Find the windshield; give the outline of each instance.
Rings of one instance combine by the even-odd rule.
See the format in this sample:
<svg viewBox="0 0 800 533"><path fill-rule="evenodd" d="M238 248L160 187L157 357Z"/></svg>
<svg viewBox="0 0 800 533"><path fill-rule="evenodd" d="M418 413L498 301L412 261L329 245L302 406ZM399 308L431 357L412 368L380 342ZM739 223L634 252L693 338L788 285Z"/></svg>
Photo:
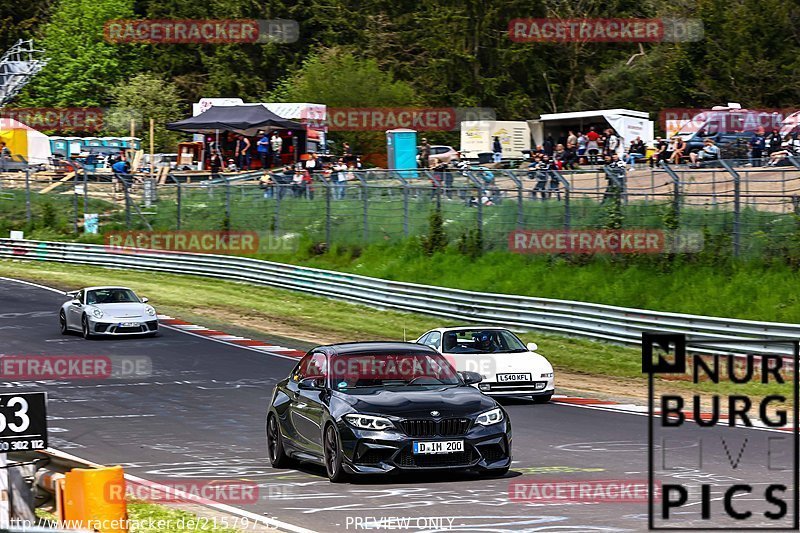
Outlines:
<svg viewBox="0 0 800 533"><path fill-rule="evenodd" d="M522 341L511 332L507 330L495 330L466 329L446 332L443 338L442 351L446 353L512 353L528 351Z"/></svg>
<svg viewBox="0 0 800 533"><path fill-rule="evenodd" d="M87 293L86 303L90 305L99 304L122 303L139 303L140 301L133 291L129 289L117 288L112 288L110 289L102 289L92 290Z"/></svg>
<svg viewBox="0 0 800 533"><path fill-rule="evenodd" d="M398 354L370 354L340 355L332 358L330 372L331 384L334 389L373 387L404 386L457 385L461 382L455 370L446 359L437 353L402 353Z"/></svg>

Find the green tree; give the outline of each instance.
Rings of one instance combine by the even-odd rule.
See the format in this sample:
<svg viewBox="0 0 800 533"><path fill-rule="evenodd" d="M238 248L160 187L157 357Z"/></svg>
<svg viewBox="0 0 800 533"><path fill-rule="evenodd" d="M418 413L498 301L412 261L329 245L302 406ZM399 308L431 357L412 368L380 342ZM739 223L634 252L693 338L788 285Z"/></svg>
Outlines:
<svg viewBox="0 0 800 533"><path fill-rule="evenodd" d="M42 1L18 2L5 1L0 3L0 54L20 39L28 39L33 37L35 28L46 17L49 6L47 2Z"/></svg>
<svg viewBox="0 0 800 533"><path fill-rule="evenodd" d="M156 151L172 152L176 150L176 144L183 134L167 130L164 124L183 118L180 94L175 84L148 73L143 73L119 84L111 92L113 105L109 113L107 122L109 133L124 134L128 131L131 117L135 120L136 128L143 140L142 145L145 150L149 150L149 119L154 119L154 142Z"/></svg>
<svg viewBox="0 0 800 533"><path fill-rule="evenodd" d="M50 107L90 107L107 105L110 98L109 90L115 85L138 70L137 46L116 44L105 41L104 26L108 20L133 17L134 0L59 0L53 9L51 19L41 30L42 39L37 44L42 46L50 60L47 65L20 94L19 105Z"/></svg>
<svg viewBox="0 0 800 533"><path fill-rule="evenodd" d="M429 216L429 229L428 234L420 237L420 243L423 253L430 256L436 253L445 251L448 244L448 238L444 226L444 220L442 214L441 207L437 204Z"/></svg>
<svg viewBox="0 0 800 533"><path fill-rule="evenodd" d="M267 99L288 102L312 102L340 108L355 107L376 107L413 106L419 102L414 90L409 83L396 80L392 73L381 69L376 60L360 58L348 51L337 48L331 48L308 58L298 72L283 79ZM385 152L385 143L384 132L335 132L330 136L337 142L350 142L353 147L363 153Z"/></svg>

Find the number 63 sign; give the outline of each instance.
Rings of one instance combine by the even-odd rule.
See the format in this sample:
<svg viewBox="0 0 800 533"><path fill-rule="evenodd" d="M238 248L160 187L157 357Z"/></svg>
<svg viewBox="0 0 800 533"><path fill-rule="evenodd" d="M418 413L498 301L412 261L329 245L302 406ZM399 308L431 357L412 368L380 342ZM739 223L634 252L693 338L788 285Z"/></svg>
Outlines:
<svg viewBox="0 0 800 533"><path fill-rule="evenodd" d="M6 453L12 451L23 451L47 449L46 399L46 393L41 392L33 393L20 393L0 394L0 453Z"/></svg>

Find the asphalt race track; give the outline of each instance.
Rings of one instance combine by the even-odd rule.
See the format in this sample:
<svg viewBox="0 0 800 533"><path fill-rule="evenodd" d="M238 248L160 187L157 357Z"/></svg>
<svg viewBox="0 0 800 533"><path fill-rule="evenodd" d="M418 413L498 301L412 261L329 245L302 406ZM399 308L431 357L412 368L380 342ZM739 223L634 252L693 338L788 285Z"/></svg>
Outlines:
<svg viewBox="0 0 800 533"><path fill-rule="evenodd" d="M291 370L296 361L217 342L165 328L157 338L84 341L78 336L60 336L56 316L64 297L41 288L0 280L0 355L66 355L149 356L153 375L128 379L49 381L15 381L0 376L0 392L47 391L51 447L104 464L123 464L127 472L155 481L183 478L200 479L245 479L259 483L259 501L235 506L317 531L356 531L383 521L411 519L410 530L503 531L646 531L648 506L644 503L523 503L509 499L509 484L523 482L605 480L647 481L647 417L560 404L534 405L521 400L506 402L514 432L512 472L502 479L484 479L471 475L432 475L402 478L386 477L345 485L332 485L319 469L275 470L269 466L265 451L264 412L274 384ZM673 469L662 475L693 486L690 495L698 496L697 483L747 482L757 487L752 496L736 497L736 505L759 513L766 508L758 486L784 473L767 473L764 466L769 437L781 438L781 433L737 428L703 430L702 461L670 462ZM695 450L699 429L689 425L674 430L663 450ZM693 505L682 508L687 525L700 526L700 504L693 498ZM719 510L721 495L712 489L712 513ZM792 513L792 492L784 496ZM736 470L731 468L730 459L739 456ZM149 294L153 304L158 307L158 294Z"/></svg>

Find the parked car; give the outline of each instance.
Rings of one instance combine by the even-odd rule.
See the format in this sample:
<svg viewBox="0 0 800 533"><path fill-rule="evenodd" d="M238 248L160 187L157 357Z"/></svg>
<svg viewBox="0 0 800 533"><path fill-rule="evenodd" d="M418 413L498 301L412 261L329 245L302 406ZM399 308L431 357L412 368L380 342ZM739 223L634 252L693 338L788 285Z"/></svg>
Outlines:
<svg viewBox="0 0 800 533"><path fill-rule="evenodd" d="M460 153L451 146L439 145L432 145L431 147L429 160L432 166L438 163L449 163L450 161L460 159ZM417 159L418 164L420 160L419 153L421 147L416 148L418 152Z"/></svg>

